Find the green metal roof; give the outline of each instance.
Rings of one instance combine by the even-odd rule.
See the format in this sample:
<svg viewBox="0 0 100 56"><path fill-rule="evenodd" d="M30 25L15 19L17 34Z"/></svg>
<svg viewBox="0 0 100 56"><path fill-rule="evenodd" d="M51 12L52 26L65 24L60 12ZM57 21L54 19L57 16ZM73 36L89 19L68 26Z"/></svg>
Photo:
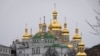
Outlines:
<svg viewBox="0 0 100 56"><path fill-rule="evenodd" d="M57 44L53 44L53 45L50 46L50 45L43 46L46 48L47 47L55 47L64 48L68 48L68 46L64 45L65 46Z"/></svg>
<svg viewBox="0 0 100 56"><path fill-rule="evenodd" d="M54 35L50 34L52 33L46 32L44 33L43 34L43 38L46 39L55 39ZM36 34L31 38L36 39L41 39L42 35L42 33L38 33Z"/></svg>

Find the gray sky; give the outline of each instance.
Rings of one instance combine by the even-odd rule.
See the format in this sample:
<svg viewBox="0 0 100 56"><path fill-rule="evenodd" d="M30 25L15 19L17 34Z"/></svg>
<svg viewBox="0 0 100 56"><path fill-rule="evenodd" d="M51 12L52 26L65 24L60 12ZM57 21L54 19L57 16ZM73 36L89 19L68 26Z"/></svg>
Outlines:
<svg viewBox="0 0 100 56"><path fill-rule="evenodd" d="M90 33L88 32L93 31L85 21L86 20L88 20L90 23L95 24L96 22L95 17L97 14L92 10L94 9L100 12L100 7L98 3L99 0L0 0L0 44L7 45L7 46L11 45L13 40L18 39L16 38L22 39L22 37L24 33L25 24L27 23L28 24L28 28L32 28L33 30L33 34L35 34L38 30L38 25L40 20L39 19L41 16L42 20L44 15L46 17L46 21L47 25L49 24L51 19L52 19L52 12L54 8L54 3L56 3L56 7L58 14L58 18L59 24L60 22L63 27L64 18L66 15L67 21L66 19L68 26L68 28L70 32L70 40L73 36L75 31L76 25L76 23L78 23L79 31L83 33L82 37L84 42L85 42L86 46L86 47L90 47L99 43L100 43L99 38L100 40L100 37L93 35Z"/></svg>

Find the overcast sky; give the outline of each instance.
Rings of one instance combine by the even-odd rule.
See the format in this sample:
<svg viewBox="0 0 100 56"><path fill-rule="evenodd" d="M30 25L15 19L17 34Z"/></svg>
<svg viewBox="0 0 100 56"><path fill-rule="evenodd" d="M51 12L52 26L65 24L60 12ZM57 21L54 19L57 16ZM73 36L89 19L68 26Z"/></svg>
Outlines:
<svg viewBox="0 0 100 56"><path fill-rule="evenodd" d="M100 43L100 37L93 35L90 33L89 34L90 30L92 33L93 31L90 27L85 21L86 20L87 20L92 24L96 24L95 16L98 15L92 10L94 9L100 12L100 7L98 3L99 0L0 0L0 44L6 45L8 46L12 44L12 41L16 40L17 38L21 40L24 37L22 37L24 33L25 24L29 25L28 26L28 29L32 28L33 30L33 36L38 30L38 25L40 20L39 19L41 16L42 20L44 15L46 17L46 21L47 25L49 24L51 19L52 19L52 12L54 8L54 3L56 3L56 7L58 14L58 20L59 22L63 27L64 17L66 17L66 21L68 25L68 28L70 32L70 38L71 40L74 35L76 26L76 23L78 23L78 25L80 33L82 32L83 35L82 36L83 42L85 43L86 47L90 47L99 43Z"/></svg>

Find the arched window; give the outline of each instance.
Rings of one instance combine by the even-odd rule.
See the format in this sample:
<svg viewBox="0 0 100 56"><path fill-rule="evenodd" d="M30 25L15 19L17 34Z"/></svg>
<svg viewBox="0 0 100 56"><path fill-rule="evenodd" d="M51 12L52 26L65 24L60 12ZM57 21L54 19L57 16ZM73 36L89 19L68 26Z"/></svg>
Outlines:
<svg viewBox="0 0 100 56"><path fill-rule="evenodd" d="M36 54L40 54L40 47L37 47L36 50Z"/></svg>
<svg viewBox="0 0 100 56"><path fill-rule="evenodd" d="M36 49L34 48L32 48L32 54L36 54Z"/></svg>
<svg viewBox="0 0 100 56"><path fill-rule="evenodd" d="M48 42L49 44L49 39Z"/></svg>

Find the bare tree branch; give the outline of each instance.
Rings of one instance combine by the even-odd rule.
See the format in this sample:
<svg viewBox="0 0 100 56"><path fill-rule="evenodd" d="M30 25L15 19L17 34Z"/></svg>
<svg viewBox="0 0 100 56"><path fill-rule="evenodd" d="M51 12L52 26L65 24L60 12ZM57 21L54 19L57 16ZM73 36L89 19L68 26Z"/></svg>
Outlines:
<svg viewBox="0 0 100 56"><path fill-rule="evenodd" d="M97 12L97 11L93 9L93 11L97 13L99 16L100 14L100 12Z"/></svg>

